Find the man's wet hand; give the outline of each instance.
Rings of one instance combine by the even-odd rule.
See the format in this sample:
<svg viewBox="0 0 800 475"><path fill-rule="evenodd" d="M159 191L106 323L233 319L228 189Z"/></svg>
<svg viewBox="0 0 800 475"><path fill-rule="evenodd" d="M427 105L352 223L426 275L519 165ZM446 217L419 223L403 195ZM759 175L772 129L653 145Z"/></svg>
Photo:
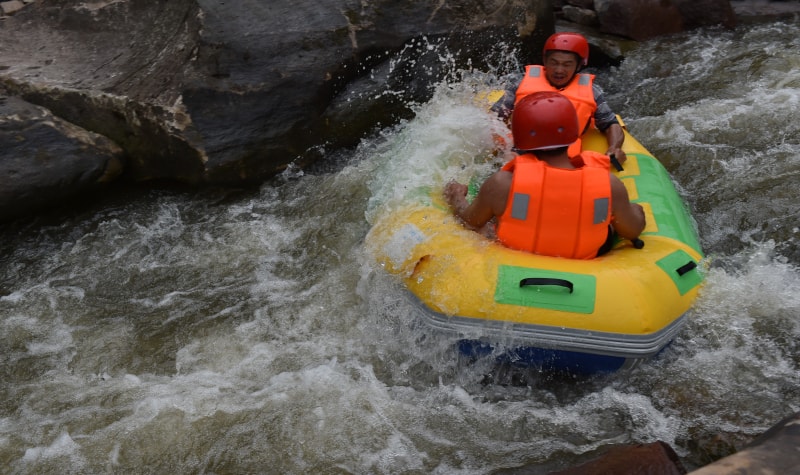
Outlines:
<svg viewBox="0 0 800 475"><path fill-rule="evenodd" d="M450 181L445 186L443 193L446 201L451 207L457 211L462 208L466 201L466 196L469 188L465 185L454 181Z"/></svg>

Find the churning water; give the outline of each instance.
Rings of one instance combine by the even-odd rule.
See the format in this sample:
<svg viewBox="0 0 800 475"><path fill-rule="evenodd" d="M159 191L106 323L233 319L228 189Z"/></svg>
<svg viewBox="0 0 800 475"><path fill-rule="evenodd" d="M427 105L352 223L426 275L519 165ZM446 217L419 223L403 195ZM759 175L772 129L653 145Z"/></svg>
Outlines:
<svg viewBox="0 0 800 475"><path fill-rule="evenodd" d="M38 220L3 229L0 253L0 473L495 473L527 465L544 472L583 462L611 444L669 442L690 470L732 452L785 416L800 410L800 242L797 204L800 197L800 28L795 22L742 27L734 32L708 30L642 44L618 68L597 73L610 101L635 136L665 163L694 215L708 260L706 284L683 332L660 358L626 373L579 381L457 359L450 342L433 337L417 324L399 286L369 260L362 241L375 217L405 197L451 180L488 174L509 152L496 150L492 132L504 135L504 125L474 102L474 91L497 76L469 73L441 85L430 102L416 106L416 117L365 140L354 152L332 153L328 169L290 171L251 193L150 191L133 197L120 194L65 221Z"/></svg>

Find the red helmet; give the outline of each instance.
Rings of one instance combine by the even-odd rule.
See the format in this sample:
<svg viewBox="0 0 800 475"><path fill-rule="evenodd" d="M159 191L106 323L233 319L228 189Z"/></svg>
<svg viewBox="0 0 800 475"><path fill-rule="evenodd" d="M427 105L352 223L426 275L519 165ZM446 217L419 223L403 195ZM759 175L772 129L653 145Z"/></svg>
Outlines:
<svg viewBox="0 0 800 475"><path fill-rule="evenodd" d="M522 151L551 149L568 146L577 140L579 136L579 127L576 111L571 101L561 94L551 91L544 91L530 94L524 97L515 105L512 115L512 132L515 149Z"/></svg>
<svg viewBox="0 0 800 475"><path fill-rule="evenodd" d="M543 57L546 57L547 53L554 50L571 52L578 55L582 61L582 66L587 66L589 54L589 44L585 37L580 34L564 32L565 33L556 33L552 35L546 40L543 51Z"/></svg>

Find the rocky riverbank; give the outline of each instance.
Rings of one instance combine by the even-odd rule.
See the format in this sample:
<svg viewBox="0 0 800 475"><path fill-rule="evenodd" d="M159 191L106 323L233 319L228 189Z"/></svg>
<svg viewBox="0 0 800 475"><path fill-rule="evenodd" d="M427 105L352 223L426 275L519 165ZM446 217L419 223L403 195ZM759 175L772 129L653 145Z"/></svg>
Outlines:
<svg viewBox="0 0 800 475"><path fill-rule="evenodd" d="M378 124L388 125L410 115L409 102L426 101L445 71L438 52L449 51L456 66L482 68L481 62L499 42L521 52L520 62L537 62L543 40L556 29L556 20L587 31L597 52L592 61L619 62L627 40L708 25L733 23L729 0L654 2L664 11L654 16L642 0L570 0L456 1L443 8L423 1L399 2L384 0L359 6L348 0L325 0L308 7L290 0L222 2L207 0L144 1L13 0L0 3L3 14L0 24L0 96L15 97L43 110L20 120L6 109L0 136L0 178L7 192L0 203L0 221L37 213L42 208L120 181L171 181L195 186L256 184L291 165L302 167L319 159L321 150L352 146ZM94 159L66 161L54 158L63 145L19 148L18 140L36 141L26 134L31 120L49 115L114 143L119 151L99 165L96 157L109 157L107 151L90 151ZM568 19L578 9L595 11L597 25L581 25ZM63 179L68 170L79 178ZM29 155L35 147L38 160Z"/></svg>

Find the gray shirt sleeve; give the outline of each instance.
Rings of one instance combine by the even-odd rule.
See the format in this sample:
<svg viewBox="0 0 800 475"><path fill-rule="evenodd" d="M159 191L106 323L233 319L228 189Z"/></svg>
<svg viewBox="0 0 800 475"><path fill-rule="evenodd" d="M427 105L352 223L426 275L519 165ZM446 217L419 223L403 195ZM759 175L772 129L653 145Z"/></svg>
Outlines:
<svg viewBox="0 0 800 475"><path fill-rule="evenodd" d="M597 108L594 115L595 125L600 131L604 131L613 124L620 124L615 114L605 100L602 88L595 83L593 83L593 93Z"/></svg>

